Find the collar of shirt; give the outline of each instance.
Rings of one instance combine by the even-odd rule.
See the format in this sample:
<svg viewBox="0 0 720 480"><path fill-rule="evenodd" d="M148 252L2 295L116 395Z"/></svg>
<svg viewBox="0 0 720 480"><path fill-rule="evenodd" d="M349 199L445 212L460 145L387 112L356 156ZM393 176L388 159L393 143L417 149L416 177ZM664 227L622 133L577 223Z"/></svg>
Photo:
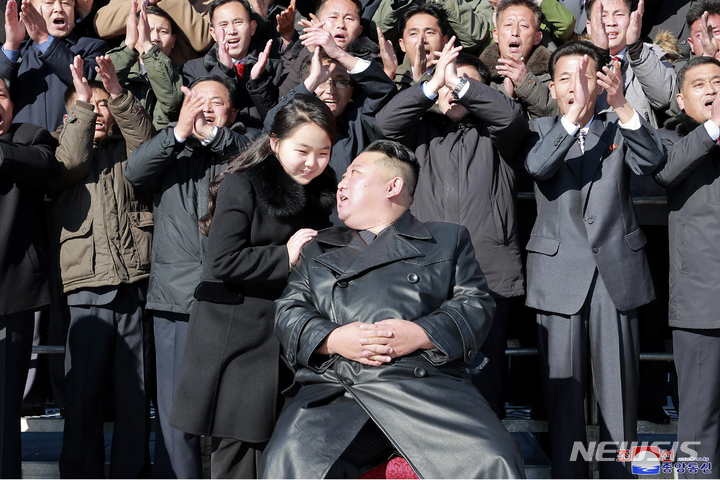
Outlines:
<svg viewBox="0 0 720 480"><path fill-rule="evenodd" d="M592 123L594 119L594 114L584 127L581 128L581 131L586 134L587 134Z"/></svg>
<svg viewBox="0 0 720 480"><path fill-rule="evenodd" d="M610 55L614 58L617 57L621 62L621 64L627 52L627 48L625 48L622 50L614 55Z"/></svg>

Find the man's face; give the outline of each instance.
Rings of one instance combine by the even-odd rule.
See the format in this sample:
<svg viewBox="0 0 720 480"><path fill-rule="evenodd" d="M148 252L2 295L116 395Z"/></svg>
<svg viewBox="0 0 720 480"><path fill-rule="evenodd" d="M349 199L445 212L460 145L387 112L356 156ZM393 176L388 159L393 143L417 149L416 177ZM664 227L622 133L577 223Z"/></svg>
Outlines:
<svg viewBox="0 0 720 480"><path fill-rule="evenodd" d="M344 67L335 62L331 62L329 67L331 72L330 77L327 81L317 87L314 92L331 110L336 119L343 114L352 96L353 92L350 75Z"/></svg>
<svg viewBox="0 0 720 480"><path fill-rule="evenodd" d="M201 95L205 99L205 103L203 111L207 124L219 127L228 127L232 125L235 120L237 112L233 107L228 95L228 92L225 86L215 81L204 81L197 84L193 89L197 95Z"/></svg>
<svg viewBox="0 0 720 480"><path fill-rule="evenodd" d="M230 54L233 59L242 60L247 54L250 44L252 36L255 32L256 26L256 22L250 18L250 14L240 2L229 2L215 9L213 16L213 24L210 28L210 32L213 39L217 42L220 37L220 30L224 31Z"/></svg>
<svg viewBox="0 0 720 480"><path fill-rule="evenodd" d="M0 80L0 135L3 135L9 131L12 122L14 105L10 98L10 93L4 81Z"/></svg>
<svg viewBox="0 0 720 480"><path fill-rule="evenodd" d="M420 42L424 47L426 56L428 61L436 59L435 52L443 49L448 40L447 36L443 35L438 20L434 16L424 13L419 13L408 18L402 37L398 40L402 51L406 53L411 63L414 64L416 59L417 46Z"/></svg>
<svg viewBox="0 0 720 480"><path fill-rule="evenodd" d="M493 38L499 47L502 58L518 60L522 57L527 61L534 47L539 44L542 38L542 32L539 31L539 25L536 25L535 17L532 11L526 7L522 6L513 6L504 10L498 26L493 32Z"/></svg>
<svg viewBox="0 0 720 480"><path fill-rule="evenodd" d="M65 38L70 34L74 26L75 12L75 0L32 0L32 5L40 12L46 23L48 32L52 36L58 38Z"/></svg>
<svg viewBox="0 0 720 480"><path fill-rule="evenodd" d="M700 39L700 33L702 26L702 20L698 20L693 23L688 41L691 49L695 56L701 56L703 53L702 43ZM715 14L708 17L708 24L711 28L713 37L720 42L720 15Z"/></svg>
<svg viewBox="0 0 720 480"><path fill-rule="evenodd" d="M712 64L703 64L695 67L686 72L683 84L680 87L680 92L677 96L678 104L685 113L698 122L703 123L711 118L713 102L717 99L718 91L720 91L720 67Z"/></svg>
<svg viewBox="0 0 720 480"><path fill-rule="evenodd" d="M443 86L438 93L438 106L441 112L453 121L459 121L468 113L467 109L461 105L452 93L452 90L446 86ZM461 65L457 67L457 72L460 77L481 81L478 71L475 67L468 65Z"/></svg>
<svg viewBox="0 0 720 480"><path fill-rule="evenodd" d="M170 56L176 40L176 36L172 32L172 27L171 22L167 19L158 15L148 14L148 21L150 28L151 41L156 45L161 52L167 56Z"/></svg>
<svg viewBox="0 0 720 480"><path fill-rule="evenodd" d="M551 95L557 102L563 115L567 113L570 107L575 102L575 82L576 72L578 65L582 60L582 56L576 55L568 55L560 57L557 62L553 81L549 85ZM588 81L588 93L590 100L580 116L581 119L589 112L593 112L597 96L602 92L602 88L597 83L597 75L594 61L590 58L585 74Z"/></svg>
<svg viewBox="0 0 720 480"><path fill-rule="evenodd" d="M626 34L630 20L630 12L628 7L624 0L596 0L602 3L603 9L602 19L608 37L610 53L614 55L623 50L626 46ZM592 35L591 26L591 22L587 21L587 31Z"/></svg>
<svg viewBox="0 0 720 480"><path fill-rule="evenodd" d="M360 17L356 4L348 0L331 0L323 4L318 16L321 22L325 22L323 29L331 33L336 43L341 49L346 50L351 44L357 40L363 29L360 23Z"/></svg>
<svg viewBox="0 0 720 480"><path fill-rule="evenodd" d="M390 182L393 176L382 167L377 165L375 161L384 155L377 152L366 152L359 155L347 169L338 185L337 198L337 206L338 216L348 227L358 230L368 229L377 225L378 219L383 217L382 207L390 186Z"/></svg>
<svg viewBox="0 0 720 480"><path fill-rule="evenodd" d="M94 140L96 143L101 141L108 137L114 123L115 123L114 118L108 106L109 95L106 91L98 89L93 89L90 103L94 104L94 110L97 114L95 125Z"/></svg>

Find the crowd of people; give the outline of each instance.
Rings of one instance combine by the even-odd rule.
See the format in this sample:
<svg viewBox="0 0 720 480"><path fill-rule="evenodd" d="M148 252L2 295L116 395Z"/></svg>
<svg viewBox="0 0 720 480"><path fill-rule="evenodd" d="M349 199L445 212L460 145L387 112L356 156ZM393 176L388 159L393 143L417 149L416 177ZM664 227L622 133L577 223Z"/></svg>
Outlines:
<svg viewBox="0 0 720 480"><path fill-rule="evenodd" d="M571 453L586 441L586 397L590 384L600 412L600 440L626 445L636 441L641 377L639 352L645 336L643 308L669 291L666 307L678 382L678 442L692 442L704 468L679 471L680 476L717 478L720 471L720 248L717 243L720 196L720 2L712 0L522 0L266 0L7 0L0 66L0 413L0 476L21 477L20 417L33 340L43 316L65 350L55 402L63 406L64 432L59 467L62 478L104 478L103 423L111 410L115 419L110 462L111 478L203 478L200 436L212 437L212 478L354 478L391 455L401 455L419 478L523 478L525 473L519 445L502 426L508 387L505 349L518 298L535 313L540 376L554 478L587 478L589 464ZM667 250L653 251L632 203L637 196L667 196ZM630 477L629 462L598 462L602 478ZM154 463L149 455L151 405L157 412ZM535 191L532 208L518 203L518 192ZM526 239L520 227L535 222Z"/></svg>

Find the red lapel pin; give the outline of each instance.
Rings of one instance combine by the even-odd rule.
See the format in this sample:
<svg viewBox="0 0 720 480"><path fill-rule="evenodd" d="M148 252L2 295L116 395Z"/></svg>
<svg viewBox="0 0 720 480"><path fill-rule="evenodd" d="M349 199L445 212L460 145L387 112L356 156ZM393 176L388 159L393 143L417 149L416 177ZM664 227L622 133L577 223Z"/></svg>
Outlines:
<svg viewBox="0 0 720 480"><path fill-rule="evenodd" d="M607 152L610 153L618 147L619 146L615 143L614 143L607 147Z"/></svg>

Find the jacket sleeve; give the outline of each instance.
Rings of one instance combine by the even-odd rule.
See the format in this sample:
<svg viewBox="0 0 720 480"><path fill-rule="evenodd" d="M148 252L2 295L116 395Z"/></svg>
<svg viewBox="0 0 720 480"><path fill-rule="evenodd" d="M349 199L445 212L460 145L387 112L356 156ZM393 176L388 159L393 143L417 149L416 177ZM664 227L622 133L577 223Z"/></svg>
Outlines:
<svg viewBox="0 0 720 480"><path fill-rule="evenodd" d="M126 163L124 173L127 180L136 188L147 190L155 190L158 186L165 170L177 158L177 154L184 149L184 144L177 142L174 135L174 127L170 126L161 131L130 154Z"/></svg>
<svg viewBox="0 0 720 480"><path fill-rule="evenodd" d="M210 274L217 280L237 282L262 282L285 281L289 273L289 255L285 244L256 246L251 244L252 221L257 207L252 186L248 179L242 174L230 174L219 185L216 207L208 237L206 259Z"/></svg>
<svg viewBox="0 0 720 480"><path fill-rule="evenodd" d="M467 53L478 55L492 42L493 20L493 9L489 2L480 0L474 0L470 2L454 0L441 0L439 1L447 15L448 22L452 28L458 41L463 47Z"/></svg>
<svg viewBox="0 0 720 480"><path fill-rule="evenodd" d="M537 118L560 115L561 114L556 100L552 98L548 85L543 82L529 70L527 75L523 82L515 88L515 95L528 112L531 118Z"/></svg>
<svg viewBox="0 0 720 480"><path fill-rule="evenodd" d="M32 133L32 140L28 143L18 143L0 140L0 174L5 174L34 186L41 186L59 173L59 165L54 154L55 147L57 143L48 131L44 129L31 124L22 124L17 130L23 129Z"/></svg>
<svg viewBox="0 0 720 480"><path fill-rule="evenodd" d="M176 120L184 99L184 95L181 90L183 83L179 70L166 55L159 50L154 44L148 52L143 53L142 57L143 63L147 71L147 77L153 92L157 100L156 108L159 108L162 112L164 117L170 120Z"/></svg>
<svg viewBox="0 0 720 480"><path fill-rule="evenodd" d="M383 69L377 62L371 61L368 67L363 71L359 73L350 75L354 81L362 87L363 91L362 97L358 101L359 105L358 112L363 115L374 119L375 115L393 96L397 91L395 84L385 73Z"/></svg>
<svg viewBox="0 0 720 480"><path fill-rule="evenodd" d="M463 226L459 226L455 254L455 283L452 287L452 297L444 302L435 312L414 321L425 331L430 341L438 348L422 352L424 356L435 366L461 359L466 363L470 363L474 360L492 325L496 305L488 291L486 280L478 265L468 230Z"/></svg>
<svg viewBox="0 0 720 480"><path fill-rule="evenodd" d="M638 175L648 175L652 173L656 170L664 163L667 156L667 151L657 130L649 125L650 124L640 117L641 127L635 130L626 129L618 127L628 147L625 156L625 162L632 171Z"/></svg>
<svg viewBox="0 0 720 480"><path fill-rule="evenodd" d="M47 50L38 57L40 61L47 64L63 83L69 87L73 85L72 75L69 67L73 62L73 58L79 54L82 58L84 62L83 73L85 77L89 79L94 78L96 64L95 57L105 54L108 49L108 45L103 41L92 39L82 38L78 40L78 45L82 42L87 43L87 48L84 48L74 53L64 42L56 38L51 43Z"/></svg>
<svg viewBox="0 0 720 480"><path fill-rule="evenodd" d="M410 1L400 3L398 0L382 0L378 8L374 14L371 21L373 25L380 28L387 41L391 40L395 46L402 35L398 30L399 20L404 15L404 11L413 3Z"/></svg>
<svg viewBox="0 0 720 480"><path fill-rule="evenodd" d="M275 332L282 345L286 359L292 368L303 366L317 373L322 373L337 359L338 355L313 355L332 331L341 326L323 317L314 306L313 295L309 282L307 259L302 253L301 257L289 276L287 285L280 298L275 301Z"/></svg>
<svg viewBox="0 0 720 480"><path fill-rule="evenodd" d="M681 138L675 132L662 129L660 133L667 150L667 159L665 164L652 175L659 185L666 187L674 187L681 183L698 165L704 161L717 144L708 134L704 126L700 125L689 134Z"/></svg>
<svg viewBox="0 0 720 480"><path fill-rule="evenodd" d="M414 150L416 146L418 130L417 125L420 119L436 102L426 96L422 89L422 84L419 83L396 94L375 117L375 130L380 137L397 141Z"/></svg>
<svg viewBox="0 0 720 480"><path fill-rule="evenodd" d="M118 97L110 99L108 103L109 108L126 142L126 150L128 156L141 145L150 139L153 134L153 127L151 119L146 111L130 91L124 89Z"/></svg>
<svg viewBox="0 0 720 480"><path fill-rule="evenodd" d="M487 128L494 147L499 151L505 161L511 165L520 164L525 139L528 132L528 122L519 104L501 92L474 80L469 80L469 87L466 93L459 99L459 103L465 107L469 112L483 121Z"/></svg>
<svg viewBox="0 0 720 480"><path fill-rule="evenodd" d="M132 67L138 62L139 56L138 52L134 50L130 50L123 42L120 46L109 50L107 53L113 63L120 84L124 86L128 80L129 74Z"/></svg>
<svg viewBox="0 0 720 480"><path fill-rule="evenodd" d="M56 156L61 165L61 174L48 183L51 191L62 190L86 178L90 170L93 158L93 143L97 114L93 111L94 105L78 100L70 109L65 120L59 140Z"/></svg>
<svg viewBox="0 0 720 480"><path fill-rule="evenodd" d="M557 0L542 0L540 7L545 19L543 23L545 27L550 33L555 41L560 45L570 41L574 33L574 29L576 24L576 19L572 13Z"/></svg>
<svg viewBox="0 0 720 480"><path fill-rule="evenodd" d="M245 86L248 94L255 107L257 108L260 118L264 119L267 117L268 111L277 105L279 96L278 79L278 70L282 70L283 67L281 62L270 58L263 73L255 79L249 78Z"/></svg>
<svg viewBox="0 0 720 480"><path fill-rule="evenodd" d="M641 84L642 90L653 108L663 110L671 104L676 83L676 73L669 61L657 55L655 49L662 51L659 47L651 47L644 43L638 60L634 60L630 56L630 65L635 76Z"/></svg>
<svg viewBox="0 0 720 480"><path fill-rule="evenodd" d="M566 156L575 141L577 137L568 134L559 118L557 118L555 124L546 134L542 134L539 124L534 121L529 123L531 128L527 143L529 150L525 159L525 167L529 174L537 180L546 180L553 177L561 166L565 163Z"/></svg>

